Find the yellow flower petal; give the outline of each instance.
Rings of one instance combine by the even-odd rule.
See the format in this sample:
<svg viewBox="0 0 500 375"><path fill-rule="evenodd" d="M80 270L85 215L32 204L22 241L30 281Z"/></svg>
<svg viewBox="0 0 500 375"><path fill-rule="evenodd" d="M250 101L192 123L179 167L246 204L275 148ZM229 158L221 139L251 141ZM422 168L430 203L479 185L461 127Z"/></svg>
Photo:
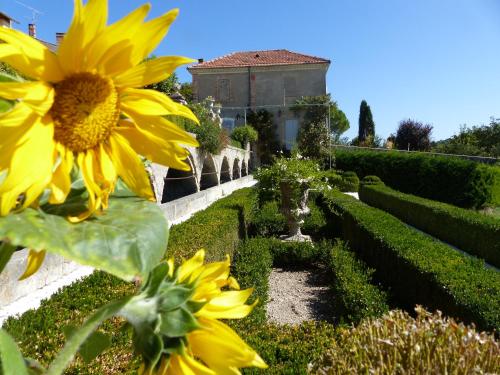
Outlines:
<svg viewBox="0 0 500 375"><path fill-rule="evenodd" d="M189 119L199 124L199 121L189 108L175 102L164 94L154 90L136 89L128 88L121 91L120 99L123 110L128 113L135 113L140 115L151 116L178 115Z"/></svg>
<svg viewBox="0 0 500 375"><path fill-rule="evenodd" d="M110 137L110 149L112 156L113 163L118 174L129 187L138 195L154 201L154 195L152 191L150 181L143 164L135 152L128 144L125 138L116 132L113 132Z"/></svg>
<svg viewBox="0 0 500 375"><path fill-rule="evenodd" d="M169 77L175 70L178 66L194 62L195 60L184 57L170 56L165 56L146 61L130 69L114 78L115 85L118 87L125 87L140 88L153 83L159 82Z"/></svg>
<svg viewBox="0 0 500 375"><path fill-rule="evenodd" d="M187 280L195 270L203 265L205 255L205 251L202 249L197 251L195 255L186 261L179 267L178 274L178 278L179 282L183 282Z"/></svg>
<svg viewBox="0 0 500 375"><path fill-rule="evenodd" d="M135 65L130 62L131 58L133 46L131 40L132 36L136 34L141 26L151 7L150 4L145 4L115 23L107 27L89 44L88 48L87 65L88 69L96 69L101 73L108 76L112 76L111 71L117 74L125 72ZM120 64L119 70L112 64ZM128 56L124 54L123 50L127 50ZM115 46L120 46L120 48L115 48Z"/></svg>
<svg viewBox="0 0 500 375"><path fill-rule="evenodd" d="M200 145L196 139L196 138L172 122L162 117L156 116L143 116L134 112L128 113L124 111L125 114L130 117L140 130L143 130L153 134L162 139L196 147Z"/></svg>
<svg viewBox="0 0 500 375"><path fill-rule="evenodd" d="M267 366L260 356L252 349L230 328L226 325L215 320L202 318L198 321L203 325L202 329L196 330L188 334L188 339L189 345L194 355L198 357L218 374L231 374L238 373L237 368L253 366L261 368L267 368Z"/></svg>
<svg viewBox="0 0 500 375"><path fill-rule="evenodd" d="M59 204L64 202L71 189L71 180L70 175L73 165L74 158L72 152L66 149L62 145L57 145L56 147L58 150L60 157L60 162L55 171L53 175L50 187L51 191L51 195L49 199L49 203L54 204Z"/></svg>
<svg viewBox="0 0 500 375"><path fill-rule="evenodd" d="M121 126L114 129L115 133L119 134L125 138L133 149L139 154L154 162L181 170L190 170L190 165L182 161L188 157L189 152L185 149L172 142L168 142L146 131L141 131L132 125L133 126Z"/></svg>
<svg viewBox="0 0 500 375"><path fill-rule="evenodd" d="M61 66L66 74L70 74L74 72L80 71L82 60L81 52L83 48L84 36L85 29L83 13L83 5L81 0L74 0L74 10L72 22L61 43L58 49L58 55Z"/></svg>
<svg viewBox="0 0 500 375"><path fill-rule="evenodd" d="M256 301L251 305L245 305L245 303L254 289L247 289L242 291L225 291L214 297L198 311L195 315L201 317L217 319L240 319L246 317L251 312L258 301Z"/></svg>
<svg viewBox="0 0 500 375"><path fill-rule="evenodd" d="M172 375L215 375L216 373L202 364L195 360L189 356L182 356L174 354L170 358L170 362L166 370L165 374Z"/></svg>
<svg viewBox="0 0 500 375"><path fill-rule="evenodd" d="M54 100L54 91L51 86L43 82L18 82L0 83L0 97L13 100L19 99L34 112L43 117L50 109Z"/></svg>
<svg viewBox="0 0 500 375"><path fill-rule="evenodd" d="M19 69L22 73L27 75L32 78L40 79L46 81L56 82L63 78L62 71L57 58L55 54L51 52L48 48L33 38L24 33L10 28L0 27L0 40L5 41L8 45L12 46L10 56L13 56L13 52L17 49L28 63L27 65L22 64L22 59L4 60L9 63L13 63L14 68ZM9 51L9 48L4 48L2 55Z"/></svg>
<svg viewBox="0 0 500 375"><path fill-rule="evenodd" d="M23 280L31 276L39 270L39 269L43 263L46 254L46 250L37 251L30 249L29 252L27 262L27 266L22 276L20 276L19 280Z"/></svg>
<svg viewBox="0 0 500 375"><path fill-rule="evenodd" d="M134 49L131 61L133 66L138 64L146 58L151 52L155 50L158 45L168 32L171 25L178 15L179 11L178 9L173 9L161 16L144 23L141 27L140 33L135 34L133 39Z"/></svg>
<svg viewBox="0 0 500 375"><path fill-rule="evenodd" d="M50 183L54 158L53 128L38 120L29 130L25 136L25 141L21 144L15 146L15 150L10 161L9 169L6 178L0 186L0 194L2 198L0 211L0 215L4 216L13 209L16 204L15 199L22 193L32 186L36 186L40 192Z"/></svg>

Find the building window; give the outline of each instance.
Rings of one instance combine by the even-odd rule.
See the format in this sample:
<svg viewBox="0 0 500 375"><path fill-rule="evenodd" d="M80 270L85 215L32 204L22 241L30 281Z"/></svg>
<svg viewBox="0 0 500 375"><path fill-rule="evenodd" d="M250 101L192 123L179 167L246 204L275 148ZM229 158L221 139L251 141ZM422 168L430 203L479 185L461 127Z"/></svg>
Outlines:
<svg viewBox="0 0 500 375"><path fill-rule="evenodd" d="M299 123L297 119L291 119L285 121L285 137L284 141L286 150L290 150L296 145L298 132L299 128Z"/></svg>
<svg viewBox="0 0 500 375"><path fill-rule="evenodd" d="M228 79L218 79L217 82L217 100L222 103L226 103L230 101L230 80Z"/></svg>
<svg viewBox="0 0 500 375"><path fill-rule="evenodd" d="M235 119L233 118L225 117L223 118L222 119L222 127L228 130L229 133L231 133L235 127Z"/></svg>

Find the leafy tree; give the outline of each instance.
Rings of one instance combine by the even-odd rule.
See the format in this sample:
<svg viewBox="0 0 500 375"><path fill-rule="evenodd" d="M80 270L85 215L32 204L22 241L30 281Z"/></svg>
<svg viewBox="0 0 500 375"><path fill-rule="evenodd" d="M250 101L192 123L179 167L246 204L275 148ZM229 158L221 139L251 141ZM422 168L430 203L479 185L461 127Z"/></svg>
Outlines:
<svg viewBox="0 0 500 375"><path fill-rule="evenodd" d="M366 141L370 136L373 140L375 137L375 125L371 111L370 107L364 99L360 105L360 109L358 125L359 126L358 133L358 139L360 144L366 143ZM366 146L372 146L371 145Z"/></svg>
<svg viewBox="0 0 500 375"><path fill-rule="evenodd" d="M465 125L461 126L459 133L448 139L437 142L433 145L433 151L452 154L455 154L495 157L500 157L500 119L491 118L489 125L476 126L469 128Z"/></svg>
<svg viewBox="0 0 500 375"><path fill-rule="evenodd" d="M194 97L192 83L188 82L185 82L180 85L180 89L179 91L181 95L185 98L188 103L192 103L194 99Z"/></svg>
<svg viewBox="0 0 500 375"><path fill-rule="evenodd" d="M400 122L396 135L395 141L397 149L416 151L429 151L431 144L430 138L433 127L428 124L424 124L414 120L408 119Z"/></svg>
<svg viewBox="0 0 500 375"><path fill-rule="evenodd" d="M258 137L258 132L250 125L246 125L244 126L240 126L234 129L231 135L231 138L241 143L242 147L245 147L247 142L252 142L250 143L257 141Z"/></svg>
<svg viewBox="0 0 500 375"><path fill-rule="evenodd" d="M250 111L247 115L247 122L251 124L258 133L258 141L256 145L256 151L262 165L272 165L274 155L279 151L279 144L276 135L276 126L274 122L272 113L264 109L257 111Z"/></svg>
<svg viewBox="0 0 500 375"><path fill-rule="evenodd" d="M349 128L349 122L346 116L338 107L337 103L331 100L331 96L329 95L317 96L303 97L295 102L291 109L297 117L302 115L302 120L298 136L298 147L303 156L313 158L322 159L328 156L330 141L335 142L339 140L341 135ZM330 132L328 128L328 114L330 114Z"/></svg>

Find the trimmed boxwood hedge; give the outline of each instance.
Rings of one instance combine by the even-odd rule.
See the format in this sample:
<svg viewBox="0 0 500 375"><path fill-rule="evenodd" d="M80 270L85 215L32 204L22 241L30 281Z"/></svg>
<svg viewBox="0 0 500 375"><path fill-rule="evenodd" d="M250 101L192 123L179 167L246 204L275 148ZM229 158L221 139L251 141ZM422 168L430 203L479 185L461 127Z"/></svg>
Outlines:
<svg viewBox="0 0 500 375"><path fill-rule="evenodd" d="M360 178L369 175L375 175L379 177L389 186L400 191L448 203L462 207L478 207L493 200L495 192L498 188L495 184L500 184L500 178L494 178L499 172L494 167L459 158L428 155L420 153L404 153L392 151L383 152L371 151L356 151L336 150L336 168L355 171Z"/></svg>
<svg viewBox="0 0 500 375"><path fill-rule="evenodd" d="M244 188L233 193L229 196L216 202L205 210L195 213L188 221L171 227L167 253L167 257L174 257L179 261L183 258L188 258L201 248L206 249L206 261L222 260L228 253L231 257L238 244L240 239L247 237L247 228L253 214L257 197L254 189Z"/></svg>
<svg viewBox="0 0 500 375"><path fill-rule="evenodd" d="M360 199L366 203L390 213L405 222L420 229L469 253L485 260L496 267L500 267L500 220L474 211L460 208L447 204L399 192L387 187L362 185L359 194Z"/></svg>
<svg viewBox="0 0 500 375"><path fill-rule="evenodd" d="M423 304L432 309L440 309L450 316L460 318L467 322L473 322L482 329L500 330L500 273L494 270L486 269L482 261L465 256L448 246L410 228L393 216L339 192L331 191L324 194L324 202L329 209L332 219L351 248L371 267L376 268L375 277L391 290L401 304L405 304L408 311L418 304Z"/></svg>
<svg viewBox="0 0 500 375"><path fill-rule="evenodd" d="M259 354L270 367L264 371L255 368L243 369L243 374L307 374L307 367L310 362L319 358L326 348L330 346L335 334L335 329L333 325L323 322L308 322L297 325L280 325L266 322L266 304L268 300L268 280L274 263L286 260L287 265L293 263L300 259L310 261L317 258L317 253L311 245L302 243L288 244L272 238L253 238L241 243L236 252L232 267L232 272L242 288L254 287L255 289L252 299L258 298L259 302L252 312L247 318L240 320L233 320L227 321Z"/></svg>
<svg viewBox="0 0 500 375"><path fill-rule="evenodd" d="M342 242L338 241L329 253L329 267L333 277L332 286L335 296L340 299L347 321L355 324L368 317L379 317L389 310L387 294L376 286L372 284L371 277L374 270L368 269L364 263L356 258L355 254Z"/></svg>

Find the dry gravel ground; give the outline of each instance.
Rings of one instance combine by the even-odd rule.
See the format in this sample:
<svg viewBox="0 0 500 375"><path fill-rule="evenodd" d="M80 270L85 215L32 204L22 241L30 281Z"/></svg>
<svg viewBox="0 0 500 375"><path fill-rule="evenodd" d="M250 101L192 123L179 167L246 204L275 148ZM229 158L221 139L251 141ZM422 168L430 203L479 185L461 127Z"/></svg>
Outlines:
<svg viewBox="0 0 500 375"><path fill-rule="evenodd" d="M269 280L269 300L267 306L267 316L270 321L281 324L298 324L304 321L311 320L324 320L331 321L332 316L331 303L332 296L324 273L321 269L315 268L303 269L299 270L293 269L274 268L271 273Z"/></svg>

